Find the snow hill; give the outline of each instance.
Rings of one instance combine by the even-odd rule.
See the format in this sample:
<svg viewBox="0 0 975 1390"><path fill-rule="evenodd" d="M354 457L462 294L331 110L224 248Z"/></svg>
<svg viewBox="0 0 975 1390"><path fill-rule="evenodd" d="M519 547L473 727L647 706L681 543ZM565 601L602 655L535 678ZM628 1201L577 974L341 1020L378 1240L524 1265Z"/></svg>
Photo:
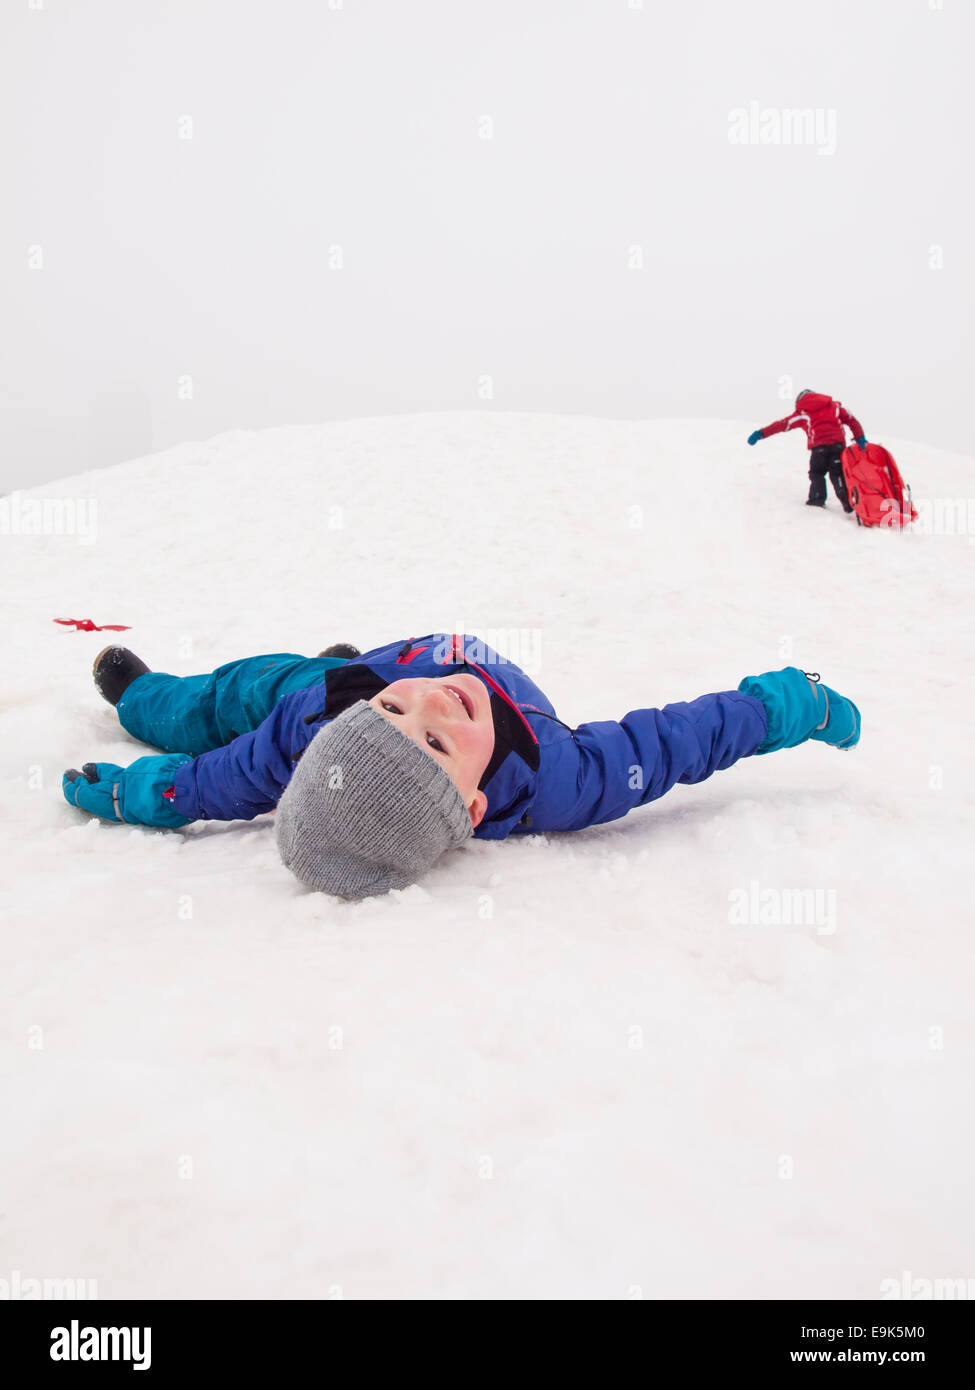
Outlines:
<svg viewBox="0 0 975 1390"><path fill-rule="evenodd" d="M972 682L972 537L943 519L907 535L860 531L831 498L825 513L805 508L805 451L795 436L745 447L750 422L622 422L524 415L442 414L226 434L10 498L0 554L7 609L2 706L3 918L0 946L0 1277L96 1279L99 1297L555 1298L881 1296L883 1280L972 1277ZM141 754L91 687L90 660L114 633L76 633L52 618L130 624L121 638L156 668L191 674L241 655L464 629L533 649L533 673L570 724L736 686L744 675L799 664L855 698L863 711L863 742L851 755L816 745L744 762L612 825L577 834L468 845L410 890L353 906L304 891L276 859L271 819L163 833L97 823L62 802L60 771L89 759L128 763ZM975 495L973 460L885 439L922 502ZM29 500L97 501L95 536L28 533ZM783 921L801 900L816 916Z"/></svg>

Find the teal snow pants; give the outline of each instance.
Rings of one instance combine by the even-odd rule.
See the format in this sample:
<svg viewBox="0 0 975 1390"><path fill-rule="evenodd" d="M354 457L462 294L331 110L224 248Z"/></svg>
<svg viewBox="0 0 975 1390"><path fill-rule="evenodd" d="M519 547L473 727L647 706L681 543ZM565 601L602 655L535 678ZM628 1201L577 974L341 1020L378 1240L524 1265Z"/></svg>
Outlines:
<svg viewBox="0 0 975 1390"><path fill-rule="evenodd" d="M291 653L274 653L227 663L209 674L183 677L149 671L132 682L119 701L117 711L121 725L133 738L165 752L184 753L194 757L228 744L239 735L255 730L285 695L322 683L326 671L349 663L339 658L308 658Z"/></svg>

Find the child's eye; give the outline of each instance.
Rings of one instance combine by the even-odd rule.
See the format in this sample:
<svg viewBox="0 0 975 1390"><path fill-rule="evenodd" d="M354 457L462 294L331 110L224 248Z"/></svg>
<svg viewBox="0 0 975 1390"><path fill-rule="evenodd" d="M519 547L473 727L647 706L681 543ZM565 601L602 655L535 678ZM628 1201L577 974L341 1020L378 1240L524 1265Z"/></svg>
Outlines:
<svg viewBox="0 0 975 1390"><path fill-rule="evenodd" d="M437 751L446 752L446 750L436 737L434 735L427 733L427 741L429 745Z"/></svg>
<svg viewBox="0 0 975 1390"><path fill-rule="evenodd" d="M398 715L402 715L402 710L390 702L386 701L381 701L382 708L387 711L391 712Z"/></svg>

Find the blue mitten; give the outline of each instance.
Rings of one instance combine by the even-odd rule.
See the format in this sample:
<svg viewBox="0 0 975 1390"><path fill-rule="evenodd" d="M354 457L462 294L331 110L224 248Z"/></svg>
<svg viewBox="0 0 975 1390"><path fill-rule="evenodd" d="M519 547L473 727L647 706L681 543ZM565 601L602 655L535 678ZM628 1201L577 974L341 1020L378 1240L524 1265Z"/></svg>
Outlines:
<svg viewBox="0 0 975 1390"><path fill-rule="evenodd" d="M753 446L760 440L764 438L763 431L759 429L750 434L747 441L748 444Z"/></svg>
<svg viewBox="0 0 975 1390"><path fill-rule="evenodd" d="M859 742L861 722L860 711L854 703L826 686L819 684L817 689L821 698L825 697L825 718L811 735L812 740L825 742L833 746L844 749L853 748Z"/></svg>
<svg viewBox="0 0 975 1390"><path fill-rule="evenodd" d="M171 788L177 768L192 760L186 753L142 757L127 768L105 763L85 763L81 772L71 768L63 774L62 787L65 798L70 804L106 820L176 829L190 823L190 818L181 815L173 809L172 801L164 797L164 792Z"/></svg>
<svg viewBox="0 0 975 1390"><path fill-rule="evenodd" d="M861 437L863 436L857 438L855 442L861 450L866 448L868 442L865 437Z"/></svg>
<svg viewBox="0 0 975 1390"><path fill-rule="evenodd" d="M761 754L796 746L810 739L826 742L845 749L853 748L859 739L860 713L854 704L797 668L787 667L780 671L747 678L740 683L738 690L761 700L766 713L768 728L766 737L756 751Z"/></svg>

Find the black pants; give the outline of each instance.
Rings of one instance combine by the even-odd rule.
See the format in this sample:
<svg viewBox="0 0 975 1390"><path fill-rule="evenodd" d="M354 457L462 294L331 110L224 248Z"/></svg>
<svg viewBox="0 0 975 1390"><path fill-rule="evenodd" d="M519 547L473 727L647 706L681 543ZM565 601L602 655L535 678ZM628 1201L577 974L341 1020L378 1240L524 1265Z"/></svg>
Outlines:
<svg viewBox="0 0 975 1390"><path fill-rule="evenodd" d="M809 503L820 505L824 504L827 496L826 479L827 474L837 497L847 512L852 511L842 470L841 457L844 447L841 443L816 446L811 450L809 458L809 475L810 483L808 498Z"/></svg>

